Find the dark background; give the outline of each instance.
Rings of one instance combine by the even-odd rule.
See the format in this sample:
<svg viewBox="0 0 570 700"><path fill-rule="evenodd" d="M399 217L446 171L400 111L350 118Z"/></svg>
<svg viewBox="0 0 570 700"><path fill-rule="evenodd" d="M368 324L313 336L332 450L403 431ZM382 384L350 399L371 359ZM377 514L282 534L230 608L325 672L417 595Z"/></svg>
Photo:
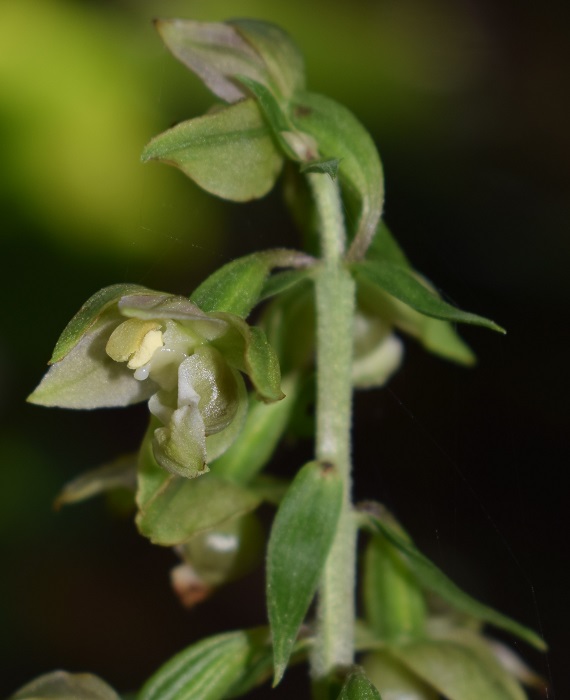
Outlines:
<svg viewBox="0 0 570 700"><path fill-rule="evenodd" d="M154 14L216 20L234 16L254 16L280 22L298 41L306 56L309 85L351 107L375 138L383 159L387 185L386 219L415 264L461 307L492 317L509 331L504 338L479 329L460 329L480 358L476 369L466 370L441 362L407 341L405 366L385 390L356 396L356 497L380 499L394 511L424 551L473 595L542 632L552 648L545 658L520 645L520 652L552 683L550 697L568 697L570 567L568 563L568 421L569 183L568 12L564 3L419 0L289 3L223 2L17 0L0 7L0 117L3 327L0 336L0 541L3 572L0 582L0 642L3 646L0 691L5 696L36 675L56 668L93 671L121 690L136 687L167 657L206 633L265 623L261 575L231 585L197 611L183 613L169 589L168 570L175 558L138 537L133 524L98 501L55 513L50 505L61 486L73 476L137 445L145 425L146 407L86 414L44 409L23 403L41 376L59 332L84 300L103 285L125 280L186 294L214 268L235 256L273 245L298 245L278 190L262 201L242 206L216 202L168 167L139 164L139 151L152 135L178 121L201 113L212 101L203 87L165 52L149 23ZM303 445L284 449L279 464L292 473L309 448Z"/></svg>

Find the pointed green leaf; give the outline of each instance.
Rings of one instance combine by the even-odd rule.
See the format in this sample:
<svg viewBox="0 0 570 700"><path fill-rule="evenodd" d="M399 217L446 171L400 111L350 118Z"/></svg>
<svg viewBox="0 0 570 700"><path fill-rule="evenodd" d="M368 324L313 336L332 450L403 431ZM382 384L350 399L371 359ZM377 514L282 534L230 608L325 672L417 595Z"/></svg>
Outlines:
<svg viewBox="0 0 570 700"><path fill-rule="evenodd" d="M367 546L364 559L364 573L363 588L366 619L378 638L387 641L394 641L419 637L423 634L425 626L426 604L418 581L394 548L384 537L373 536Z"/></svg>
<svg viewBox="0 0 570 700"><path fill-rule="evenodd" d="M353 671L349 674L340 694L337 700L381 700L381 695L367 677L363 669L359 667L355 667Z"/></svg>
<svg viewBox="0 0 570 700"><path fill-rule="evenodd" d="M291 106L290 118L297 130L310 135L315 139L321 160L341 160L338 172L341 184L360 200L360 214L357 231L349 253L350 259L358 259L364 255L376 230L382 211L384 195L383 175L380 161L375 145L367 131L349 110L327 97L313 93L303 93L296 98Z"/></svg>
<svg viewBox="0 0 570 700"><path fill-rule="evenodd" d="M160 160L176 166L205 190L222 198L240 202L263 197L273 186L282 167L282 158L275 145L270 130L266 124L254 100L248 99L217 111L182 123L154 138L145 148L142 155L143 162L150 160Z"/></svg>
<svg viewBox="0 0 570 700"><path fill-rule="evenodd" d="M388 262L374 261L365 261L354 263L352 267L357 279L363 279L375 285L419 312L428 316L449 321L465 323L482 326L502 333L506 332L501 327L486 318L467 312L462 311L438 298L430 289L405 268Z"/></svg>
<svg viewBox="0 0 570 700"><path fill-rule="evenodd" d="M252 511L260 502L259 496L235 484L210 474L191 480L171 475L157 465L152 453L151 440L152 432L149 430L141 448L139 466L139 483L137 495L138 512L136 522L140 532L154 543L165 546L172 546L183 543L196 533L205 530L239 515Z"/></svg>
<svg viewBox="0 0 570 700"><path fill-rule="evenodd" d="M102 289L92 296L81 308L68 324L58 340L49 363L52 364L60 361L78 344L81 339L103 314L117 303L122 296L140 292L153 293L138 285L124 283L126 284L116 284Z"/></svg>
<svg viewBox="0 0 570 700"><path fill-rule="evenodd" d="M368 521L373 531L381 534L398 550L403 554L408 565L422 587L438 595L453 607L460 611L511 633L540 650L544 650L546 646L543 640L533 631L508 617L477 601L463 591L455 584L408 540L382 519L369 515Z"/></svg>
<svg viewBox="0 0 570 700"><path fill-rule="evenodd" d="M176 655L161 667L144 685L137 700L221 700L243 672L251 652L250 638L247 632L239 631L209 637L193 645Z"/></svg>
<svg viewBox="0 0 570 700"><path fill-rule="evenodd" d="M376 687L386 700L438 700L439 694L397 660L391 657L385 652L375 652L364 657L362 664L369 679Z"/></svg>
<svg viewBox="0 0 570 700"><path fill-rule="evenodd" d="M391 647L386 651L423 681L450 700L525 700L526 695L518 683L504 671L493 657L480 654L469 647L448 641L438 640L426 640L413 642L402 646Z"/></svg>
<svg viewBox="0 0 570 700"><path fill-rule="evenodd" d="M136 454L125 455L82 474L66 484L58 496L54 504L56 508L66 505L79 502L108 491L119 489L126 489L134 491L136 487L136 478L137 458Z"/></svg>
<svg viewBox="0 0 570 700"><path fill-rule="evenodd" d="M103 681L94 675L82 673L78 674L72 674L61 670L41 676L28 684L11 696L10 700L119 700L117 693Z"/></svg>
<svg viewBox="0 0 570 700"><path fill-rule="evenodd" d="M335 534L342 503L343 484L335 467L311 461L298 472L277 513L270 536L267 559L267 601L274 646L275 685L279 682L284 672L298 632L316 591L323 567Z"/></svg>
<svg viewBox="0 0 570 700"><path fill-rule="evenodd" d="M237 483L246 484L268 463L287 427L295 402L298 388L295 379L289 378L283 381L282 388L286 397L280 401L267 404L251 397L250 404L244 427L234 443L211 466L213 473Z"/></svg>

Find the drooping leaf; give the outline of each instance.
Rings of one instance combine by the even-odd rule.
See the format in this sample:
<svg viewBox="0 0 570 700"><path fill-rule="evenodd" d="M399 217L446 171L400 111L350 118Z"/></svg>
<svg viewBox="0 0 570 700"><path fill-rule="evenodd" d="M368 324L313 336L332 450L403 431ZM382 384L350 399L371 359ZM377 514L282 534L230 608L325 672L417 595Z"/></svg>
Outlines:
<svg viewBox="0 0 570 700"><path fill-rule="evenodd" d="M297 391L297 381L293 378L288 378L283 381L282 388L286 397L280 401L267 404L259 401L252 397L244 427L235 442L211 466L213 474L239 483L246 484L267 464L278 444L288 424L295 402Z"/></svg>
<svg viewBox="0 0 570 700"><path fill-rule="evenodd" d="M463 591L455 584L437 567L415 547L413 543L404 537L393 527L381 518L369 516L368 521L372 530L382 535L400 552L404 555L406 562L422 587L436 594L457 610L509 632L524 640L539 650L544 650L546 646L543 640L533 631L508 617L477 601Z"/></svg>
<svg viewBox="0 0 570 700"><path fill-rule="evenodd" d="M58 671L51 673L45 674L29 683L12 695L10 700L119 700L117 693L101 679L93 675L84 673L74 674L63 671Z"/></svg>
<svg viewBox="0 0 570 700"><path fill-rule="evenodd" d="M134 491L136 487L136 476L137 454L125 455L82 474L66 484L56 499L54 506L58 508L64 505L80 502L99 494L116 489L126 489Z"/></svg>
<svg viewBox="0 0 570 700"><path fill-rule="evenodd" d="M135 293L153 293L143 287L133 284L126 283L112 285L102 289L91 297L87 301L67 325L57 342L50 361L50 365L60 361L78 344L81 339L106 311L115 305L122 296Z"/></svg>
<svg viewBox="0 0 570 700"><path fill-rule="evenodd" d="M152 430L148 431L141 449L139 460L139 476L137 498L138 512L136 520L140 532L154 543L165 546L172 546L183 543L198 532L205 530L241 514L249 512L257 507L260 501L259 496L233 483L210 474L191 480L171 475L157 465L152 453Z"/></svg>
<svg viewBox="0 0 570 700"><path fill-rule="evenodd" d="M492 321L480 316L460 310L444 301L437 296L404 267L387 262L375 261L364 261L353 264L353 269L357 279L364 279L423 314L439 319L482 326L503 333L503 329Z"/></svg>
<svg viewBox="0 0 570 700"><path fill-rule="evenodd" d="M263 118L255 100L248 99L215 112L184 122L153 138L143 151L142 161L159 160L176 166L205 190L224 199L241 202L263 197L273 186L282 167L282 158L274 143L270 130Z"/></svg>
<svg viewBox="0 0 570 700"><path fill-rule="evenodd" d="M303 93L295 98L291 106L290 119L298 131L311 135L316 142L321 160L340 160L338 172L341 183L360 199L360 216L356 235L348 254L351 259L359 259L366 252L378 224L382 211L384 194L383 175L380 160L373 141L367 131L348 109L327 97L313 93Z"/></svg>
<svg viewBox="0 0 570 700"><path fill-rule="evenodd" d="M519 684L505 672L493 658L480 655L470 647L443 640L419 640L405 645L390 647L387 652L423 681L450 700L519 700L525 700L526 696Z"/></svg>
<svg viewBox="0 0 570 700"><path fill-rule="evenodd" d="M203 640L182 651L167 662L145 683L137 700L221 700L244 671L251 649L249 634L243 630L214 636Z"/></svg>
<svg viewBox="0 0 570 700"><path fill-rule="evenodd" d="M364 671L361 667L355 667L348 676L339 696L337 700L381 700L381 695L367 677Z"/></svg>
<svg viewBox="0 0 570 700"><path fill-rule="evenodd" d="M312 461L304 466L297 474L280 506L273 524L268 547L267 564L267 592L268 610L274 646L275 685L283 675L300 627L316 590L336 529L341 509L343 488L342 481L335 467Z"/></svg>

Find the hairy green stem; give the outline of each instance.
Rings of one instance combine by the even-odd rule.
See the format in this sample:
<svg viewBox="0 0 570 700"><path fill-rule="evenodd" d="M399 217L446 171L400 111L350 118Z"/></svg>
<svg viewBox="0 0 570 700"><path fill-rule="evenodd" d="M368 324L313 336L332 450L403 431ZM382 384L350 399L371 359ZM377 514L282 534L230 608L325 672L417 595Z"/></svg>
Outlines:
<svg viewBox="0 0 570 700"><path fill-rule="evenodd" d="M322 252L322 262L316 276L317 340L317 419L316 456L320 460L332 463L342 474L344 482L344 503L335 538L327 560L319 589L318 600L316 640L312 657L312 675L317 684L339 666L347 666L353 662L354 646L355 548L356 534L351 501L351 448L350 443L352 408L352 386L351 379L355 298L355 284L343 261L346 237L338 185L326 174L310 174L309 179L318 213Z"/></svg>

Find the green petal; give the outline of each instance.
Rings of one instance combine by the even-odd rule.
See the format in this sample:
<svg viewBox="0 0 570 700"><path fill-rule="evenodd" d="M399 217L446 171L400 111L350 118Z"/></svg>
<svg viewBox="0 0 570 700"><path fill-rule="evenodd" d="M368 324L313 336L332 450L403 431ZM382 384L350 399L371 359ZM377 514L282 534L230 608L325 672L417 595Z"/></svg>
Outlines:
<svg viewBox="0 0 570 700"><path fill-rule="evenodd" d="M281 170L283 159L274 142L270 129L265 122L254 99L248 99L215 112L184 122L157 136L147 145L142 154L143 163L149 160L160 160L179 168L205 190L224 199L241 202L259 198L271 190Z"/></svg>
<svg viewBox="0 0 570 700"><path fill-rule="evenodd" d="M107 355L105 348L109 337L114 329L123 320L116 311L108 311L97 323L84 333L80 341L59 361L52 365L36 389L28 398L29 402L46 406L56 406L65 408L84 409L125 406L143 401L157 391L157 386L150 380L138 381L124 363L115 362Z"/></svg>
<svg viewBox="0 0 570 700"><path fill-rule="evenodd" d="M123 296L119 302L119 310L123 316L145 320L155 320L159 319L186 322L204 338L208 341L218 337L227 331L228 325L221 320L213 318L204 312L192 302L184 297L158 293L156 294L140 294Z"/></svg>
<svg viewBox="0 0 570 700"><path fill-rule="evenodd" d="M191 479L207 472L206 459L206 443L204 422L197 405L186 405L174 411L168 425L155 429L153 437L153 454L159 465L171 473Z"/></svg>

